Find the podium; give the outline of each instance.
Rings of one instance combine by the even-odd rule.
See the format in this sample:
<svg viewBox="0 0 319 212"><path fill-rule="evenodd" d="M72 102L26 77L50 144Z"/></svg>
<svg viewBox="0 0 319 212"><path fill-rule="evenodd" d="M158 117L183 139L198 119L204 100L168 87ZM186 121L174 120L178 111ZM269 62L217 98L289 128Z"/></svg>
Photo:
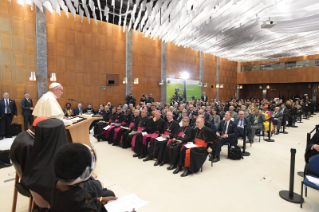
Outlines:
<svg viewBox="0 0 319 212"><path fill-rule="evenodd" d="M69 142L76 143L80 143L85 144L89 146L91 146L89 132L89 128L92 122L95 120L103 119L103 117L94 117L82 115L79 115L79 117L86 118L86 120L80 121L68 126L65 128L67 132L67 138Z"/></svg>

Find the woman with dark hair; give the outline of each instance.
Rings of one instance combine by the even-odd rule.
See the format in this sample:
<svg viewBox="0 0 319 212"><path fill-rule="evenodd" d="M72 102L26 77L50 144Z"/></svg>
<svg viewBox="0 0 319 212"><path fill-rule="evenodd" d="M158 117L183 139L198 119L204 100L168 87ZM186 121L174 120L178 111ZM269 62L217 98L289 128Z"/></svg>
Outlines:
<svg viewBox="0 0 319 212"><path fill-rule="evenodd" d="M76 143L71 143L66 145L58 151L54 159L54 170L58 179L55 184L52 191L51 206L51 212L63 212L92 211L97 212L106 211L104 206L108 201L117 199L113 192L104 188L101 182L97 180L96 181L92 175L96 162L96 156L94 150L87 145Z"/></svg>
<svg viewBox="0 0 319 212"><path fill-rule="evenodd" d="M71 105L72 104L68 103L67 102L66 107L64 111L64 115L67 117L73 116L74 114L73 109L72 111Z"/></svg>

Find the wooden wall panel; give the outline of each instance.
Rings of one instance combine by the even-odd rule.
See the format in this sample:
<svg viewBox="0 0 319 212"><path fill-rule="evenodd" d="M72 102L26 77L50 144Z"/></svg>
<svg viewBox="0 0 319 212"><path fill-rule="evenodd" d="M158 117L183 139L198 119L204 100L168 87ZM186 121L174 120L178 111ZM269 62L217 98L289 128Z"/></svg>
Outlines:
<svg viewBox="0 0 319 212"><path fill-rule="evenodd" d="M151 92L156 102L161 102L160 94L160 90L161 86L159 84L161 77L161 41L157 40L153 40L149 38L142 37L142 33L133 32L133 73L132 78L139 78L139 84L133 84L133 95L138 103L144 93L145 94L149 95Z"/></svg>
<svg viewBox="0 0 319 212"><path fill-rule="evenodd" d="M0 91L1 99L4 92L8 92L11 99L15 99L18 112L17 119L13 119L13 123L22 124L23 129L23 119L21 105L21 101L24 97L24 92L29 92L34 104L37 102L36 82L29 81L29 72L36 72L36 54L35 50L36 46L35 37L35 10L31 10L30 6L26 5L22 7L15 2L17 1L8 2L10 1L0 1Z"/></svg>
<svg viewBox="0 0 319 212"><path fill-rule="evenodd" d="M237 62L230 61L226 60L228 59L220 58L220 84L223 84L223 88L220 89L220 100L225 100L223 101L230 100L232 96L233 97L234 97L237 89Z"/></svg>
<svg viewBox="0 0 319 212"><path fill-rule="evenodd" d="M104 22L95 24L93 18L90 25L86 20L81 23L81 19L78 15L75 22L70 13L68 19L64 13L61 13L61 17L54 13L47 12L47 27L48 59L48 73L57 73L57 81L61 83L64 87L65 92L59 101L63 110L67 102L71 103L73 108L77 106L77 102L71 102L67 99L76 99L87 103L91 103L97 106L101 103L105 104L110 101L114 106L124 102L125 94L125 87L122 83L118 86L106 86L106 74L119 74L122 80L125 75L125 41L126 35L122 30L119 32L118 26ZM106 87L106 90L100 90L100 87ZM111 45L115 40L117 45Z"/></svg>
<svg viewBox="0 0 319 212"><path fill-rule="evenodd" d="M207 87L204 87L203 90L206 94L208 96L208 100L215 99L216 97L216 58L214 55L208 54L204 54L204 77L203 84L206 83L207 83ZM211 86L212 85L215 87L211 88Z"/></svg>
<svg viewBox="0 0 319 212"><path fill-rule="evenodd" d="M246 72L241 72L237 73L237 83L240 84L253 84L282 83L289 83L312 82L319 82L319 67L310 67L308 68L285 69L279 70L260 71Z"/></svg>
<svg viewBox="0 0 319 212"><path fill-rule="evenodd" d="M184 48L180 46L177 46L171 43L167 43L167 77L170 78L180 78L181 73L185 71L186 72L188 72L190 76L189 79L194 80L199 80L199 51L195 51L190 49L191 48Z"/></svg>

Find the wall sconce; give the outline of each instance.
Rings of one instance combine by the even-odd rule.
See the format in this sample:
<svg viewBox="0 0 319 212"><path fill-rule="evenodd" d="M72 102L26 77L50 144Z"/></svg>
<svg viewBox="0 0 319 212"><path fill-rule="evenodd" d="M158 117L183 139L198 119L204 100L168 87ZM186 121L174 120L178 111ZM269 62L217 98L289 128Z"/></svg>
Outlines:
<svg viewBox="0 0 319 212"><path fill-rule="evenodd" d="M223 88L223 84L220 84L220 88Z"/></svg>
<svg viewBox="0 0 319 212"><path fill-rule="evenodd" d="M127 77L124 77L123 80L123 84L127 84Z"/></svg>
<svg viewBox="0 0 319 212"><path fill-rule="evenodd" d="M170 85L171 83L171 81L169 79L167 82L167 85Z"/></svg>
<svg viewBox="0 0 319 212"><path fill-rule="evenodd" d="M202 86L202 82L199 82L198 86L199 85L201 88Z"/></svg>
<svg viewBox="0 0 319 212"><path fill-rule="evenodd" d="M259 85L259 89L262 89L262 85Z"/></svg>
<svg viewBox="0 0 319 212"><path fill-rule="evenodd" d="M266 89L269 89L271 87L268 85L267 84Z"/></svg>
<svg viewBox="0 0 319 212"><path fill-rule="evenodd" d="M29 75L29 80L32 81L36 81L36 76L35 72L30 72Z"/></svg>
<svg viewBox="0 0 319 212"><path fill-rule="evenodd" d="M311 84L308 84L308 88L311 88Z"/></svg>
<svg viewBox="0 0 319 212"><path fill-rule="evenodd" d="M216 88L219 88L219 84L216 84Z"/></svg>
<svg viewBox="0 0 319 212"><path fill-rule="evenodd" d="M50 81L57 81L56 74L57 73L50 73Z"/></svg>
<svg viewBox="0 0 319 212"><path fill-rule="evenodd" d="M207 87L207 83L204 83L204 87Z"/></svg>
<svg viewBox="0 0 319 212"><path fill-rule="evenodd" d="M239 89L243 89L243 85L241 85L240 84Z"/></svg>
<svg viewBox="0 0 319 212"><path fill-rule="evenodd" d="M164 84L164 80L160 80L159 85L163 85Z"/></svg>
<svg viewBox="0 0 319 212"><path fill-rule="evenodd" d="M134 78L134 84L139 84L139 82L138 78Z"/></svg>

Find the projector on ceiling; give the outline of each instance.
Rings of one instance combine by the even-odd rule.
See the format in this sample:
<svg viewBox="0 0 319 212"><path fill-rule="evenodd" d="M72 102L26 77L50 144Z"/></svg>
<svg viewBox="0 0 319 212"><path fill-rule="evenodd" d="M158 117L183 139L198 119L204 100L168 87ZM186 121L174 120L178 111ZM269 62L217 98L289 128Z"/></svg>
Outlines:
<svg viewBox="0 0 319 212"><path fill-rule="evenodd" d="M261 25L261 28L271 28L275 26L276 25L276 21L267 21Z"/></svg>

